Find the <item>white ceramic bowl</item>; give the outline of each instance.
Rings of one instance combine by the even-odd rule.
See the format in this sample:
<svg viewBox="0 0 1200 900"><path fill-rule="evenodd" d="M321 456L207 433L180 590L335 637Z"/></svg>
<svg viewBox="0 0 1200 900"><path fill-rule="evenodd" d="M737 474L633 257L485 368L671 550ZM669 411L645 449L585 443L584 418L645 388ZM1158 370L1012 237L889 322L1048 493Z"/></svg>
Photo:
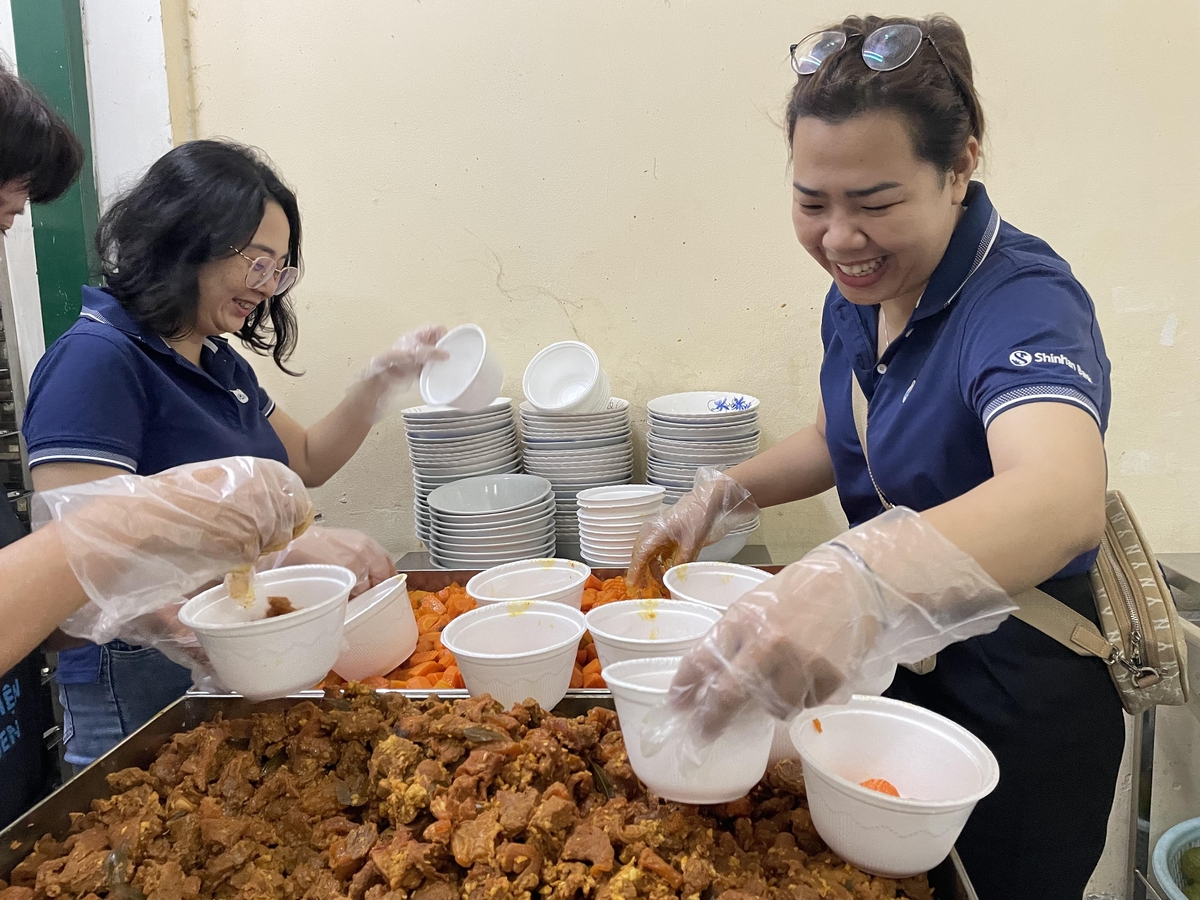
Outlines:
<svg viewBox="0 0 1200 900"><path fill-rule="evenodd" d="M725 562L695 562L674 567L665 573L663 582L673 599L695 602L721 610L725 610L742 595L772 577L769 573L751 567Z"/></svg>
<svg viewBox="0 0 1200 900"><path fill-rule="evenodd" d="M527 401L538 410L548 413L584 413L599 412L606 407L609 399L604 384L607 380L595 351L587 345L577 341L564 341L545 347L536 354L527 366L523 378L523 388Z"/></svg>
<svg viewBox="0 0 1200 900"><path fill-rule="evenodd" d="M751 531L743 531L728 534L718 541L703 548L698 555L697 562L729 562L743 550L748 542Z"/></svg>
<svg viewBox="0 0 1200 900"><path fill-rule="evenodd" d="M209 658L218 679L224 687L255 701L285 696L315 686L329 672L341 652L348 596L357 579L352 571L338 566L304 565L277 569L257 574L254 579L255 602L248 610L230 597L224 584L206 591L189 600L178 613L180 622L193 630ZM282 616L266 619L269 596L285 596L298 611Z"/></svg>
<svg viewBox="0 0 1200 900"><path fill-rule="evenodd" d="M431 522L436 522L441 529L460 529L485 530L495 526L519 525L547 518L552 515L555 509L553 500L549 497L543 501L516 509L493 513L463 516L442 513L431 509L428 514Z"/></svg>
<svg viewBox="0 0 1200 900"><path fill-rule="evenodd" d="M722 615L718 610L688 602L667 600L631 600L610 603L595 607L586 615L587 627L594 640L602 668L624 660L682 655L696 645Z"/></svg>
<svg viewBox="0 0 1200 900"><path fill-rule="evenodd" d="M551 484L542 477L520 474L478 476L461 480L438 488L429 497L429 506L437 512L459 516L471 516L505 512L534 505L552 494Z"/></svg>
<svg viewBox="0 0 1200 900"><path fill-rule="evenodd" d="M749 395L738 392L715 392L695 391L662 396L651 400L647 406L649 412L661 416L684 418L697 418L704 420L725 415L734 415L756 411L759 406L759 400Z"/></svg>
<svg viewBox="0 0 1200 900"><path fill-rule="evenodd" d="M647 714L664 700L681 657L623 660L602 668L602 674L613 695L630 763L635 773L653 793L665 799L683 803L704 805L728 802L744 797L764 775L774 734L773 720L755 704L748 704L737 716L724 734L713 743L699 765L689 762L676 744L669 744L652 756L645 756L642 740Z"/></svg>
<svg viewBox="0 0 1200 900"><path fill-rule="evenodd" d="M449 406L468 411L478 411L488 408L499 396L503 382L503 370L496 355L489 346L483 332L476 324L466 324L452 329L436 343L436 348L447 354L447 359L432 360L423 367L419 381L421 395L427 404L434 406Z"/></svg>
<svg viewBox="0 0 1200 900"><path fill-rule="evenodd" d="M575 609L580 609L585 584L592 571L586 565L567 559L544 558L524 560L492 568L476 575L466 585L466 592L481 605L517 601L542 601L562 603Z"/></svg>
<svg viewBox="0 0 1200 900"><path fill-rule="evenodd" d="M418 628L406 588L406 574L399 574L350 600L347 606L342 650L332 668L334 672L347 681L360 681L365 678L390 672L411 655L418 640Z"/></svg>
<svg viewBox="0 0 1200 900"><path fill-rule="evenodd" d="M549 711L566 695L579 645L585 630L585 620L580 612L562 603L541 601L519 601L487 605L459 616L449 623L442 632L442 642L454 655L471 696L487 693L507 708L531 697Z"/></svg>
<svg viewBox="0 0 1200 900"><path fill-rule="evenodd" d="M921 707L882 697L856 695L846 707L825 707L815 712L821 724L819 732L808 714L792 723L791 735L802 759L810 811L817 831L835 853L867 872L898 879L928 871L946 858L977 802L996 788L1000 771L994 755L981 741L960 725ZM897 798L861 787L859 782L873 777L888 780L902 796Z"/></svg>
<svg viewBox="0 0 1200 900"><path fill-rule="evenodd" d="M480 411L467 411L446 407L424 405L407 408L401 411L405 423L412 422L452 421L485 416L504 410L511 412L512 397L499 397L491 404Z"/></svg>

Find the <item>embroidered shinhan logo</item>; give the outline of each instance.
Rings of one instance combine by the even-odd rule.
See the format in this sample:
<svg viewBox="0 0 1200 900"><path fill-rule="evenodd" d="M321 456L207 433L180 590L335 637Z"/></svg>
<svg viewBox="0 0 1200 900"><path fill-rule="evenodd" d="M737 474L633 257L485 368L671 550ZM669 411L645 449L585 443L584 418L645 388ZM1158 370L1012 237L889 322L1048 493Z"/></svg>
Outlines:
<svg viewBox="0 0 1200 900"><path fill-rule="evenodd" d="M1090 384L1094 382L1092 377L1079 365L1064 355L1051 353L1037 352L1032 354L1023 350L1012 351L1009 357L1010 364L1021 368L1035 363L1042 364L1060 365L1071 369Z"/></svg>
<svg viewBox="0 0 1200 900"><path fill-rule="evenodd" d="M236 398L240 403L244 404L248 403L248 397L242 390L238 389L233 389L231 392Z"/></svg>

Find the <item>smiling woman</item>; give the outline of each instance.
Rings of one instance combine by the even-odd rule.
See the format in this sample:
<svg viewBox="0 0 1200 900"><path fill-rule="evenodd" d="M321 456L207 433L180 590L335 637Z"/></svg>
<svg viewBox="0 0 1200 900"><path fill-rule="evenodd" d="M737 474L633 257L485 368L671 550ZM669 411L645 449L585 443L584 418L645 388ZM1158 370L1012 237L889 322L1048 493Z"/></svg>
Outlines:
<svg viewBox="0 0 1200 900"><path fill-rule="evenodd" d="M279 408L260 386L252 366L233 349L226 335L234 335L258 354L270 356L283 372L298 335L289 297L301 267L301 223L296 197L260 152L229 142L204 140L183 144L164 155L105 215L97 236L105 288L84 287L81 319L47 351L33 375L24 426L35 487L39 492L113 476L122 470L148 476L179 465L230 456L249 456L285 462L309 487L322 484L350 460L385 409L392 394L414 380L442 332L435 327L412 332L369 363L332 412L307 429ZM67 760L78 765L90 762L182 693L192 683L190 673L153 649L115 642L102 646L59 646L58 676L67 722ZM336 535L315 527L292 549L307 561L348 566L359 574L362 590L395 573L386 551L362 535Z"/></svg>

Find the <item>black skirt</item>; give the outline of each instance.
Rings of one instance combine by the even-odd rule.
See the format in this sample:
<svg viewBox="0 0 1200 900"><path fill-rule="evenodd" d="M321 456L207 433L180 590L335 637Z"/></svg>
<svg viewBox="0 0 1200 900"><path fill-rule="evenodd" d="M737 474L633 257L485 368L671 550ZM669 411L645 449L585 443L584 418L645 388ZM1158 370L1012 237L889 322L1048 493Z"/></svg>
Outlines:
<svg viewBox="0 0 1200 900"><path fill-rule="evenodd" d="M924 676L900 669L887 695L936 711L970 730L991 749L1000 764L998 788L978 804L956 845L980 899L1079 900L1103 851L1125 740L1123 708L1105 664L1099 659L1077 655L1025 623L1009 617L996 632L957 644L940 652L935 670ZM1044 582L1040 588L1095 622L1097 612L1086 575Z"/></svg>

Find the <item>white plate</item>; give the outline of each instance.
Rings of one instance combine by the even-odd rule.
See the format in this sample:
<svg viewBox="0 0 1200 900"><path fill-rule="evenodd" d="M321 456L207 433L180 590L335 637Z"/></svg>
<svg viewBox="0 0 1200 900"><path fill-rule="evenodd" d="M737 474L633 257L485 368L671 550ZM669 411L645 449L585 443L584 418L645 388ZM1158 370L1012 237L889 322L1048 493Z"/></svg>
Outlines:
<svg viewBox="0 0 1200 900"><path fill-rule="evenodd" d="M556 464L606 464L616 462L630 462L633 458L631 445L627 444L610 450L560 451L552 451L538 452L527 447L522 454L526 460L535 464L541 462Z"/></svg>
<svg viewBox="0 0 1200 900"><path fill-rule="evenodd" d="M558 439L544 439L536 437L522 438L528 449L536 451L543 450L572 450L593 449L632 444L632 433L629 429L620 433L597 437L570 438Z"/></svg>
<svg viewBox="0 0 1200 900"><path fill-rule="evenodd" d="M448 446L443 452L435 451L409 452L409 458L414 467L435 466L449 467L490 463L507 460L515 455L519 456L519 449L515 441L480 451L461 453L452 452Z"/></svg>
<svg viewBox="0 0 1200 900"><path fill-rule="evenodd" d="M465 452L470 448L483 448L490 445L503 442L516 436L515 424L505 423L504 426L479 434L449 438L430 437L418 434L406 433L406 439L411 447L418 449L431 449L453 445L457 452Z"/></svg>
<svg viewBox="0 0 1200 900"><path fill-rule="evenodd" d="M690 463L698 466L717 467L726 467L747 461L755 456L755 452L686 454L682 453L661 454L656 451L651 451L647 457L648 462L664 462L669 465L683 463Z"/></svg>
<svg viewBox="0 0 1200 900"><path fill-rule="evenodd" d="M448 407L438 407L426 405L410 407L403 410L401 414L405 420L419 421L423 422L441 420L457 420L475 418L489 415L503 409L511 409L512 403L512 397L499 397L491 404L482 410L471 412Z"/></svg>
<svg viewBox="0 0 1200 900"><path fill-rule="evenodd" d="M667 416L652 414L647 415L647 424L650 429L662 426L675 427L745 426L750 425L757 425L759 421L758 411L747 413L730 413L718 415L700 416Z"/></svg>
<svg viewBox="0 0 1200 900"><path fill-rule="evenodd" d="M445 568L468 569L485 569L491 566L533 558L550 558L555 551L556 541L551 541L531 552L487 554L483 555L454 553L450 554L430 549L431 558L436 565Z"/></svg>
<svg viewBox="0 0 1200 900"><path fill-rule="evenodd" d="M525 463L530 474L537 474L552 478L556 476L575 475L586 477L594 475L619 474L629 474L632 470L632 460L617 460L609 463L595 464L552 463L526 460Z"/></svg>
<svg viewBox="0 0 1200 900"><path fill-rule="evenodd" d="M758 435L760 429L757 421L742 425L712 425L708 424L689 426L660 424L652 420L649 424L649 436L672 440L695 441L729 440Z"/></svg>
<svg viewBox="0 0 1200 900"><path fill-rule="evenodd" d="M757 398L741 392L719 392L695 391L661 396L650 401L647 405L648 411L661 415L672 416L702 417L752 411L758 410L760 403Z"/></svg>
<svg viewBox="0 0 1200 900"><path fill-rule="evenodd" d="M520 472L520 462L516 461L505 465L491 467L484 471L448 476L429 477L418 474L413 475L413 485L423 493L427 493L440 487L466 479L488 475L516 474Z"/></svg>
<svg viewBox="0 0 1200 900"><path fill-rule="evenodd" d="M691 453L705 453L710 451L725 452L743 452L757 450L759 446L758 436L734 441L693 442L658 439L651 436L647 438L647 448L667 454L674 452Z"/></svg>
<svg viewBox="0 0 1200 900"><path fill-rule="evenodd" d="M580 414L563 414L547 413L536 408L527 400L522 401L519 408L523 416L552 420L575 421L598 419L618 415L628 410L630 405L628 400L614 397L609 399L606 409L597 412Z"/></svg>
<svg viewBox="0 0 1200 900"><path fill-rule="evenodd" d="M467 477L476 474L488 474L487 469L521 462L520 455L514 452L493 459L463 464L437 465L430 463L423 463L414 465L414 473L429 478L437 478L449 476Z"/></svg>

